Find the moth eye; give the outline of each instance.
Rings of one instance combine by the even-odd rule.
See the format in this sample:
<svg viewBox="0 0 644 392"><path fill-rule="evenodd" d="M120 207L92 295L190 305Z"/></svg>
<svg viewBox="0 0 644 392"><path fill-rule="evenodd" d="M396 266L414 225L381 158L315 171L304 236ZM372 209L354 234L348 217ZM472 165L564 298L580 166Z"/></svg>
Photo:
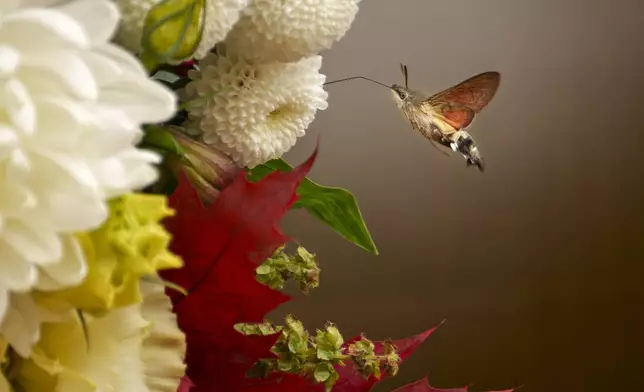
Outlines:
<svg viewBox="0 0 644 392"><path fill-rule="evenodd" d="M399 97L404 100L405 99L407 98L407 93L402 91L400 92L399 93Z"/></svg>

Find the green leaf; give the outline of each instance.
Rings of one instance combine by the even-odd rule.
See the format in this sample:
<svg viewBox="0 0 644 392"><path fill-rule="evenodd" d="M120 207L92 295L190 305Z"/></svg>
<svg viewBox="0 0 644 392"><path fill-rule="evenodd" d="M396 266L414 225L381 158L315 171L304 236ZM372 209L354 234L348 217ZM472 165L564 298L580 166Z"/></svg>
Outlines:
<svg viewBox="0 0 644 392"><path fill-rule="evenodd" d="M152 74L152 78L156 80L159 80L166 83L171 85L171 84L175 83L181 79L178 75L172 73L164 70L160 70L153 75Z"/></svg>
<svg viewBox="0 0 644 392"><path fill-rule="evenodd" d="M335 354L334 350L331 350L322 348L318 348L317 351L317 358L321 360L330 361L334 359L335 355Z"/></svg>
<svg viewBox="0 0 644 392"><path fill-rule="evenodd" d="M144 24L142 42L143 53L142 57L147 65L152 65L154 60L161 63L165 63L169 60L182 60L191 57L201 40L205 10L204 5L206 0L162 0L147 12Z"/></svg>
<svg viewBox="0 0 644 392"><path fill-rule="evenodd" d="M306 341L303 341L299 336L295 335L290 335L288 341L288 347L290 352L294 354L298 354L299 353L307 348L306 343Z"/></svg>
<svg viewBox="0 0 644 392"><path fill-rule="evenodd" d="M284 359L280 358L278 361L278 370L283 372L287 372L292 370L296 368L297 364L295 360L291 359L292 358Z"/></svg>
<svg viewBox="0 0 644 392"><path fill-rule="evenodd" d="M331 373L332 369L331 369L329 364L327 363L321 363L316 366L314 372L314 377L315 381L322 383L329 379L330 376L331 378Z"/></svg>
<svg viewBox="0 0 644 392"><path fill-rule="evenodd" d="M293 208L304 208L315 217L329 226L346 240L368 251L377 255L378 251L365 224L354 195L346 189L331 187L325 187L305 178L300 184L297 190L298 198ZM286 171L291 171L292 167L282 159L275 159L249 170L247 178L251 181L258 181L275 170Z"/></svg>
<svg viewBox="0 0 644 392"><path fill-rule="evenodd" d="M273 271L273 268L271 266L265 265L260 265L260 266L256 268L256 273L260 275L264 275L269 274Z"/></svg>
<svg viewBox="0 0 644 392"><path fill-rule="evenodd" d="M307 338L307 332L301 322L290 315L288 315L285 319L286 326L294 333L303 338Z"/></svg>
<svg viewBox="0 0 644 392"><path fill-rule="evenodd" d="M150 126L145 128L145 133L142 142L143 147L153 148L162 153L173 153L182 156L184 153L183 149L177 142L172 134L163 128L158 126Z"/></svg>
<svg viewBox="0 0 644 392"><path fill-rule="evenodd" d="M328 341L332 344L334 348L339 349L341 348L344 342L343 338L336 326L328 326L326 332L326 337Z"/></svg>

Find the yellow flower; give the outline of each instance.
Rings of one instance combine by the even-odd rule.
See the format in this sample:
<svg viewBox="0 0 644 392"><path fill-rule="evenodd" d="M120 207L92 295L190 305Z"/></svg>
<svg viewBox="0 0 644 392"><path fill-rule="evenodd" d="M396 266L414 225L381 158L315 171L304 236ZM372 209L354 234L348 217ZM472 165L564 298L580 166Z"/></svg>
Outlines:
<svg viewBox="0 0 644 392"><path fill-rule="evenodd" d="M182 267L182 260L168 250L171 236L160 223L162 219L172 215L173 211L167 207L167 200L165 196L140 194L127 194L110 202L110 215L107 221L97 230L76 235L87 260L89 270L85 281L79 286L54 292L36 292L36 299L40 305L53 310L64 311L73 308L98 315L115 308L138 303L142 300L139 285L140 277L148 275L156 275L158 270Z"/></svg>
<svg viewBox="0 0 644 392"><path fill-rule="evenodd" d="M184 373L185 336L177 329L175 317L172 313L169 298L164 295L162 286L151 283L141 282L143 297L142 303L111 310L102 316L86 315L84 324L79 317L71 317L65 322L43 324L42 337L29 359L21 359L15 356L11 359L22 363L13 364L20 372L10 380L23 392L173 392L177 390L180 378Z"/></svg>

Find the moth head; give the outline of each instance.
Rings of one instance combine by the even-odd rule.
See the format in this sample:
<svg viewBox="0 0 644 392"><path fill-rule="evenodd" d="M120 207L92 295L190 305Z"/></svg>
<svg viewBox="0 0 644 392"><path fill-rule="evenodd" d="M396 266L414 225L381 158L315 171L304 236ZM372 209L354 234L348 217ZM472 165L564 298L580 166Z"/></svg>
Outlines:
<svg viewBox="0 0 644 392"><path fill-rule="evenodd" d="M397 103L402 103L411 101L413 95L407 88L397 84L395 84L391 86L393 96Z"/></svg>

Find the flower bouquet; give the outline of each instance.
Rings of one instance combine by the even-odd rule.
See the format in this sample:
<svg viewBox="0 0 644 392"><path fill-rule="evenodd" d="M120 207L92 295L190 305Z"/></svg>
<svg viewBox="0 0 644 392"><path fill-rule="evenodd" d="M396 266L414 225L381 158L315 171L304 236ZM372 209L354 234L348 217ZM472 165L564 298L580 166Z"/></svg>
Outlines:
<svg viewBox="0 0 644 392"><path fill-rule="evenodd" d="M278 228L279 221L291 208L303 208L347 240L372 253L377 253L352 193L342 189L322 186L306 178L317 153L295 168L280 158L305 132L317 112L327 107L320 53L346 34L358 10L358 0L0 0L0 356L2 360L0 392L219 391L368 391L382 378L395 375L400 364L436 327L402 340L371 341L364 335L345 340L333 323L311 333L293 315L276 324L265 319L268 312L291 298L281 291L288 281L294 281L304 294L318 286L320 270L314 254L290 241ZM422 380L398 391L438 391Z"/></svg>

